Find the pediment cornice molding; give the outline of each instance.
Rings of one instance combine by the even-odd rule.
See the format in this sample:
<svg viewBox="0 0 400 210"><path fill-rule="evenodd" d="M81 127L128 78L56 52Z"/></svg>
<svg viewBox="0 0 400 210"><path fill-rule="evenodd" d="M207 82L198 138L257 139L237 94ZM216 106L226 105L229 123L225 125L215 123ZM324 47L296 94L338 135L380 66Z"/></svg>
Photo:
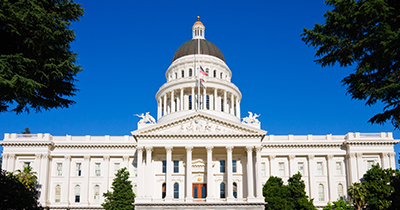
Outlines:
<svg viewBox="0 0 400 210"><path fill-rule="evenodd" d="M0 144L1 146L6 147L4 146L11 147L43 147L54 146L54 142L50 141L23 141L14 140L10 141L1 141Z"/></svg>

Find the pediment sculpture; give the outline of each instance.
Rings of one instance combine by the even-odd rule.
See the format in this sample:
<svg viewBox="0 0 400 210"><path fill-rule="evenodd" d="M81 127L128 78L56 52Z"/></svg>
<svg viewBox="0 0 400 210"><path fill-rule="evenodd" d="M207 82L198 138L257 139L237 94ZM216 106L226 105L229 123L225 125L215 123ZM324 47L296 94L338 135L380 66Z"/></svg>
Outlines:
<svg viewBox="0 0 400 210"><path fill-rule="evenodd" d="M137 116L141 118L138 123L139 125L146 124L156 124L156 122L154 118L148 113L150 112L146 112L146 114L142 113L141 115L136 114L135 116Z"/></svg>

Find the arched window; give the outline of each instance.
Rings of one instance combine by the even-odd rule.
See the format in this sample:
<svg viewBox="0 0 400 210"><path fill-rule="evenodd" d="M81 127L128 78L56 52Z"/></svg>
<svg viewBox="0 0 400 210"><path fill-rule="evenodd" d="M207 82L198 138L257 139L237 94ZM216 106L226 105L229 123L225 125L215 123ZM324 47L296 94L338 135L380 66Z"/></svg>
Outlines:
<svg viewBox="0 0 400 210"><path fill-rule="evenodd" d="M221 99L221 112L224 112L224 101L225 100Z"/></svg>
<svg viewBox="0 0 400 210"><path fill-rule="evenodd" d="M225 183L222 182L220 185L220 198L225 198Z"/></svg>
<svg viewBox="0 0 400 210"><path fill-rule="evenodd" d="M207 67L206 72L207 76L209 76L209 69Z"/></svg>
<svg viewBox="0 0 400 210"><path fill-rule="evenodd" d="M220 79L222 79L223 75L222 71L220 74Z"/></svg>
<svg viewBox="0 0 400 210"><path fill-rule="evenodd" d="M177 79L178 77L176 71L174 75L175 75L175 78L173 79Z"/></svg>
<svg viewBox="0 0 400 210"><path fill-rule="evenodd" d="M137 193L137 185L134 185L134 192L136 196Z"/></svg>
<svg viewBox="0 0 400 210"><path fill-rule="evenodd" d="M192 77L192 73L193 73L191 68L190 70L189 68L189 77Z"/></svg>
<svg viewBox="0 0 400 210"><path fill-rule="evenodd" d="M60 202L61 196L61 189L60 185L57 185L55 189L55 202L58 202L56 203Z"/></svg>
<svg viewBox="0 0 400 210"><path fill-rule="evenodd" d="M235 181L233 184L233 194L234 198L237 198L237 184Z"/></svg>
<svg viewBox="0 0 400 210"><path fill-rule="evenodd" d="M189 110L192 110L192 95L190 95L189 98Z"/></svg>
<svg viewBox="0 0 400 210"><path fill-rule="evenodd" d="M178 183L174 183L174 197L175 199L179 199L179 184Z"/></svg>
<svg viewBox="0 0 400 210"><path fill-rule="evenodd" d="M344 195L343 190L343 185L342 184L338 184L337 191L338 189L338 197L339 199L343 199Z"/></svg>
<svg viewBox="0 0 400 210"><path fill-rule="evenodd" d="M324 201L324 186L321 184L319 184L318 191L318 200L320 201Z"/></svg>
<svg viewBox="0 0 400 210"><path fill-rule="evenodd" d="M213 75L214 78L216 78L217 72L218 71L214 70Z"/></svg>
<svg viewBox="0 0 400 210"><path fill-rule="evenodd" d="M95 185L94 188L94 201L97 202L99 201L100 195L100 189L99 185Z"/></svg>
<svg viewBox="0 0 400 210"><path fill-rule="evenodd" d="M166 196L166 183L163 183L162 186L162 198L164 199Z"/></svg>
<svg viewBox="0 0 400 210"><path fill-rule="evenodd" d="M209 104L210 106L209 99L209 95L206 95L206 109L209 110L210 108L210 107Z"/></svg>
<svg viewBox="0 0 400 210"><path fill-rule="evenodd" d="M194 186L193 193L194 191L194 198L198 198L198 186L196 186L198 185Z"/></svg>
<svg viewBox="0 0 400 210"><path fill-rule="evenodd" d="M181 73L181 77L184 78L184 70L182 70Z"/></svg>
<svg viewBox="0 0 400 210"><path fill-rule="evenodd" d="M78 203L80 202L80 187L81 186L77 185L75 187L75 202Z"/></svg>
<svg viewBox="0 0 400 210"><path fill-rule="evenodd" d="M205 185L202 185L201 188L201 192L202 196L201 194L202 197L200 198L206 198L206 189Z"/></svg>

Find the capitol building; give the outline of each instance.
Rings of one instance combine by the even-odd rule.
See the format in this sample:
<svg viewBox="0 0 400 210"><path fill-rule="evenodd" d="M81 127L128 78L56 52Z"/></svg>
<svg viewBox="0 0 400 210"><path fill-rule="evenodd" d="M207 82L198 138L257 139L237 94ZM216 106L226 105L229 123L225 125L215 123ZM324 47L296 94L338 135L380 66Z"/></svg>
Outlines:
<svg viewBox="0 0 400 210"><path fill-rule="evenodd" d="M355 132L339 135L268 135L266 131L261 129L261 122L256 118L260 115L251 112L241 113L240 106L242 95L238 87L230 81L233 75L218 47L211 42L205 39L205 25L198 19L192 27L192 39L183 44L174 54L172 61L165 74L166 82L161 86L156 94L158 112L152 117L149 112L139 115L138 129L125 136L53 136L47 133L27 134L6 133L0 143L3 147L3 169L12 172L30 164L37 173L40 193L39 201L43 206L52 209L100 209L104 200L103 193L110 189L117 170L124 167L128 169L136 197L134 202L137 209L264 209L263 186L270 176L279 176L285 181L294 174L300 172L305 183L307 196L314 199L314 206L321 208L330 202L347 197L346 192L351 183L358 182L365 172L374 164L378 163L384 168L395 168L395 153L393 147L398 141L393 138L392 133L361 133Z"/></svg>

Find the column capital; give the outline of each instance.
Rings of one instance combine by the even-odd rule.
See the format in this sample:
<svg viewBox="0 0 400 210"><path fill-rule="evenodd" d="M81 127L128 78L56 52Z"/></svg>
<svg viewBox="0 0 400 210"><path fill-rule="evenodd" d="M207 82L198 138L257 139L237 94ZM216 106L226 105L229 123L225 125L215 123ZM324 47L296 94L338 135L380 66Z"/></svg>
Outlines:
<svg viewBox="0 0 400 210"><path fill-rule="evenodd" d="M108 161L110 158L110 156L108 155L104 155L103 158L104 161Z"/></svg>
<svg viewBox="0 0 400 210"><path fill-rule="evenodd" d="M172 146L165 146L166 151L168 152L172 152L173 148Z"/></svg>
<svg viewBox="0 0 400 210"><path fill-rule="evenodd" d="M391 154L388 152L382 152L381 156L382 154L382 158L386 158Z"/></svg>
<svg viewBox="0 0 400 210"><path fill-rule="evenodd" d="M85 155L84 158L85 162L86 161L90 159L90 155Z"/></svg>
<svg viewBox="0 0 400 210"><path fill-rule="evenodd" d="M390 152L389 155L392 159L396 154L396 152Z"/></svg>
<svg viewBox="0 0 400 210"><path fill-rule="evenodd" d="M153 147L151 146L147 146L145 148L147 153L148 152L152 152L153 151Z"/></svg>
<svg viewBox="0 0 400 210"><path fill-rule="evenodd" d="M42 158L42 154L35 154L36 159L41 159Z"/></svg>
<svg viewBox="0 0 400 210"><path fill-rule="evenodd" d="M124 162L125 161L129 160L129 155L124 155L123 158Z"/></svg>
<svg viewBox="0 0 400 210"><path fill-rule="evenodd" d="M3 153L2 155L3 159L4 161L4 159L8 159L9 155L8 153Z"/></svg>
<svg viewBox="0 0 400 210"><path fill-rule="evenodd" d="M316 157L315 156L314 154L310 154L309 156L308 154L308 159L311 160L312 160Z"/></svg>
<svg viewBox="0 0 400 210"><path fill-rule="evenodd" d="M207 151L212 151L214 147L215 146L209 145L208 145L205 147Z"/></svg>
<svg viewBox="0 0 400 210"><path fill-rule="evenodd" d="M330 154L328 156L327 154L327 159L330 160L332 160L334 156L335 155Z"/></svg>
<svg viewBox="0 0 400 210"><path fill-rule="evenodd" d="M270 160L274 160L276 157L276 155L269 155Z"/></svg>
<svg viewBox="0 0 400 210"><path fill-rule="evenodd" d="M65 160L69 161L71 158L71 156L70 155L66 155L64 156Z"/></svg>
<svg viewBox="0 0 400 210"><path fill-rule="evenodd" d="M255 146L255 150L257 153L262 151L263 147L264 146Z"/></svg>
<svg viewBox="0 0 400 210"><path fill-rule="evenodd" d="M363 153L359 152L357 154L356 152L357 158L362 158Z"/></svg>
<svg viewBox="0 0 400 210"><path fill-rule="evenodd" d="M188 152L192 152L193 148L193 146L185 146L186 151Z"/></svg>
<svg viewBox="0 0 400 210"><path fill-rule="evenodd" d="M136 150L144 152L142 151L144 151L144 147L142 146L138 146L140 147L136 147Z"/></svg>
<svg viewBox="0 0 400 210"><path fill-rule="evenodd" d="M350 159L351 158L355 158L356 157L356 153L349 153L345 156L348 156L346 157Z"/></svg>
<svg viewBox="0 0 400 210"><path fill-rule="evenodd" d="M297 155L292 154L290 156L289 154L289 159L292 160L294 160L296 156Z"/></svg>
<svg viewBox="0 0 400 210"><path fill-rule="evenodd" d="M47 159L51 158L49 154L42 154L41 157L43 159Z"/></svg>
<svg viewBox="0 0 400 210"><path fill-rule="evenodd" d="M234 147L235 146L228 145L227 147L226 145L226 149L228 152L232 152L232 151Z"/></svg>
<svg viewBox="0 0 400 210"><path fill-rule="evenodd" d="M254 147L255 146L246 146L246 150L248 153L252 152L252 151Z"/></svg>

